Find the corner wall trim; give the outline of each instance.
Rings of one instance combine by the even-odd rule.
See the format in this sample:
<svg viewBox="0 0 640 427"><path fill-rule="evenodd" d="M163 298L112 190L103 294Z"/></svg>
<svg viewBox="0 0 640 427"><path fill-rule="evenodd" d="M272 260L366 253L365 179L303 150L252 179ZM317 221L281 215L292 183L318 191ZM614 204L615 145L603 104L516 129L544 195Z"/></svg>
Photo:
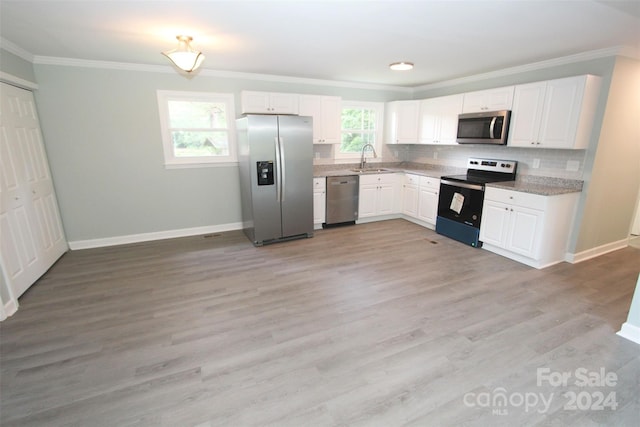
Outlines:
<svg viewBox="0 0 640 427"><path fill-rule="evenodd" d="M567 253L565 259L568 263L577 263L585 261L605 254L610 252L624 248L628 246L628 238L627 238L614 242L609 243L577 253Z"/></svg>
<svg viewBox="0 0 640 427"><path fill-rule="evenodd" d="M143 242L191 236L229 231L242 229L242 222L237 222L212 226L208 226L179 229L156 232L127 235L103 238L73 241L69 241L68 243L71 250L77 250L104 247Z"/></svg>
<svg viewBox="0 0 640 427"><path fill-rule="evenodd" d="M15 76L6 72L0 71L0 82L2 82L15 86L32 91L38 89L38 85L35 83Z"/></svg>
<svg viewBox="0 0 640 427"><path fill-rule="evenodd" d="M620 331L616 334L622 337L638 344L640 344L640 327L633 325L626 321L622 326Z"/></svg>

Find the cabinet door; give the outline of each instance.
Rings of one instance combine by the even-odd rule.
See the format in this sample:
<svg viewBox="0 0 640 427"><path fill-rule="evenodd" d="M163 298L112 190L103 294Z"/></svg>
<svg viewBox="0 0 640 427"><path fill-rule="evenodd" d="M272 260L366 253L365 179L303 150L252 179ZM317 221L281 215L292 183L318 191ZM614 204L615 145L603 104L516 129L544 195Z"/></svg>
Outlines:
<svg viewBox="0 0 640 427"><path fill-rule="evenodd" d="M422 188L421 186L419 193L419 197L418 218L428 223L435 224L436 220L438 203L438 193L432 189L428 188Z"/></svg>
<svg viewBox="0 0 640 427"><path fill-rule="evenodd" d="M313 118L313 140L314 144L318 143L322 143L322 97L314 95L300 95L299 100L299 114L302 116L309 116Z"/></svg>
<svg viewBox="0 0 640 427"><path fill-rule="evenodd" d="M396 144L414 144L418 142L419 101L396 101L388 104L388 118L387 122L388 130L387 143Z"/></svg>
<svg viewBox="0 0 640 427"><path fill-rule="evenodd" d="M511 251L534 259L538 259L538 250L540 233L543 217L543 212L537 210L521 207L514 207L510 214L510 228L506 248Z"/></svg>
<svg viewBox="0 0 640 427"><path fill-rule="evenodd" d="M508 139L509 139L508 145L513 146L529 147L533 146L540 145L539 134L540 127L545 102L546 82L535 83L517 86L515 90L513 108Z"/></svg>
<svg viewBox="0 0 640 427"><path fill-rule="evenodd" d="M298 114L298 95L286 93L277 93L248 91L241 91L241 109L242 113L257 113L280 114Z"/></svg>
<svg viewBox="0 0 640 427"><path fill-rule="evenodd" d="M341 97L334 97L326 96L322 98L321 112L322 130L322 135L323 143L330 144L337 144L341 142L341 123L342 101Z"/></svg>
<svg viewBox="0 0 640 427"><path fill-rule="evenodd" d="M269 100L271 111L272 113L285 114L298 114L299 110L298 105L298 95L294 94L284 93L269 93Z"/></svg>
<svg viewBox="0 0 640 427"><path fill-rule="evenodd" d="M438 108L438 101L435 97L434 99L426 99L421 101L420 109L419 130L419 142L422 144L436 144L438 138L440 126L440 120Z"/></svg>
<svg viewBox="0 0 640 427"><path fill-rule="evenodd" d="M359 208L358 217L360 218L371 217L376 215L376 209L378 186L377 184L370 184L362 185L361 183L359 190Z"/></svg>
<svg viewBox="0 0 640 427"><path fill-rule="evenodd" d="M242 113L270 113L269 93L265 92L241 91L241 109Z"/></svg>
<svg viewBox="0 0 640 427"><path fill-rule="evenodd" d="M513 105L514 86L510 86L506 87L498 88L488 90L465 93L464 96L463 109L463 113L468 113L490 111L511 110Z"/></svg>
<svg viewBox="0 0 640 427"><path fill-rule="evenodd" d="M577 127L580 116L585 76L580 76L562 79L552 80L547 83L543 112L540 128L540 134L539 138L541 146L547 148L574 148Z"/></svg>
<svg viewBox="0 0 640 427"><path fill-rule="evenodd" d="M378 187L377 202L377 215L387 215L392 214L396 212L395 207L395 186L392 184L383 184Z"/></svg>
<svg viewBox="0 0 640 427"><path fill-rule="evenodd" d="M313 204L314 220L314 224L320 224L325 222L326 218L326 198L325 191L321 190L319 191L314 191L313 196Z"/></svg>
<svg viewBox="0 0 640 427"><path fill-rule="evenodd" d="M418 186L409 184L404 184L403 189L403 213L414 218L418 216Z"/></svg>
<svg viewBox="0 0 640 427"><path fill-rule="evenodd" d="M462 112L463 94L441 97L439 102L440 114L440 121L438 141L439 144L453 145L457 145L456 138L457 138L458 118L459 114Z"/></svg>
<svg viewBox="0 0 640 427"><path fill-rule="evenodd" d="M502 248L506 247L507 233L509 227L510 213L510 209L506 204L485 200L483 206L479 240L487 243Z"/></svg>

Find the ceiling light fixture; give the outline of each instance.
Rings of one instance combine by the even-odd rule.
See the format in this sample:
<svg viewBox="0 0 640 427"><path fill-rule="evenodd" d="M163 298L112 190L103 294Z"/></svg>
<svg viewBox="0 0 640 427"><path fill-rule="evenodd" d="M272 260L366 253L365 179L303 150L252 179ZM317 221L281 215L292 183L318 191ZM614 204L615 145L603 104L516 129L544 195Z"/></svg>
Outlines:
<svg viewBox="0 0 640 427"><path fill-rule="evenodd" d="M389 65L390 69L396 71L405 71L413 69L414 65L413 63L409 62L396 62Z"/></svg>
<svg viewBox="0 0 640 427"><path fill-rule="evenodd" d="M162 52L162 54L169 58L172 63L185 72L189 73L197 69L202 63L204 59L204 55L200 51L194 50L190 44L193 39L191 36L178 35L176 37L178 41L178 46L176 49L166 52Z"/></svg>

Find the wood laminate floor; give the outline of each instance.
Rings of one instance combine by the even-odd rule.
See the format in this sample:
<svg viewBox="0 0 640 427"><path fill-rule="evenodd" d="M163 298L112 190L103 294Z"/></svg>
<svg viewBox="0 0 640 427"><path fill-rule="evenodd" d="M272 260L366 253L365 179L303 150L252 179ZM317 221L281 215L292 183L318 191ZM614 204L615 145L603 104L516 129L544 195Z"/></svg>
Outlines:
<svg viewBox="0 0 640 427"><path fill-rule="evenodd" d="M553 426L637 426L639 410L640 346L615 335L625 321L640 268L640 249L629 247L577 265L562 264L538 271L491 253L466 246L405 221L395 220L318 231L314 238L254 248L241 232L69 252L21 298L19 312L0 324L0 425L7 426L484 426L548 425ZM582 373L590 377L609 374L608 385L581 386ZM566 384L550 383L565 372Z"/></svg>

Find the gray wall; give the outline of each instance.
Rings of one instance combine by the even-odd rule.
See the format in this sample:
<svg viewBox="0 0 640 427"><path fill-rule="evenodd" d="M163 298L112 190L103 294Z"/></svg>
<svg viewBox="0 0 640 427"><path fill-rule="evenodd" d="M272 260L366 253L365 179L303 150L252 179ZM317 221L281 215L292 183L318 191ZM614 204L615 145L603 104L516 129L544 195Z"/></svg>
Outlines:
<svg viewBox="0 0 640 427"><path fill-rule="evenodd" d="M606 100L606 105L602 106L603 116L593 136L598 138L597 144L588 150L585 178L586 189L583 193L581 208L578 218L579 228L575 234L573 244L577 253L627 239L630 231L640 185L640 62L622 57L616 59Z"/></svg>
<svg viewBox="0 0 640 427"><path fill-rule="evenodd" d="M242 89L339 95L346 99L384 101L406 97L406 92L347 88L223 78L202 74L189 79L175 73L127 71L35 64L35 73L39 87L35 95L67 239L71 242L209 226L229 227L241 222L238 176L237 167L218 167L175 169L165 169L164 164L156 93L157 89L195 91L230 92L236 93L236 110L240 107L239 94Z"/></svg>
<svg viewBox="0 0 640 427"><path fill-rule="evenodd" d="M4 49L0 48L0 71L30 82L36 82L32 63Z"/></svg>

